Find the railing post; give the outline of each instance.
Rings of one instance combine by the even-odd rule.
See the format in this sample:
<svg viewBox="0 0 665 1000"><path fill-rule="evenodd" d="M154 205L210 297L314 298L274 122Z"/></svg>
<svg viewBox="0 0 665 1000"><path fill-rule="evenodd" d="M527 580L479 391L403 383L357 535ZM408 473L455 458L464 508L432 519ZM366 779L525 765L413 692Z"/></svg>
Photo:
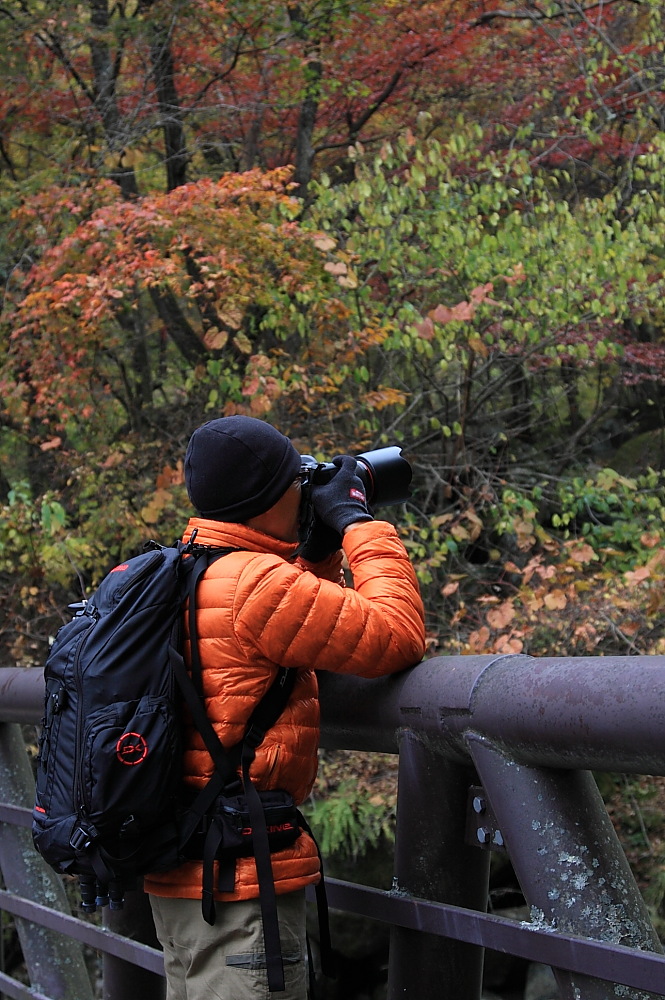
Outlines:
<svg viewBox="0 0 665 1000"><path fill-rule="evenodd" d="M92 1000L93 994L81 947L78 942L23 919L16 919L16 926L32 987L52 997ZM65 913L71 912L61 880L46 864L34 850L29 830L0 822L0 867L7 890ZM20 725L0 723L0 801L8 804L31 808L34 800L34 782Z"/></svg>
<svg viewBox="0 0 665 1000"><path fill-rule="evenodd" d="M532 920L561 931L659 953L662 948L595 781L590 771L531 767L516 762L485 738L469 733L467 743L496 818L516 874L532 913ZM606 1000L614 996L630 1000L646 1000L657 995L610 984L603 980L554 969L562 1000ZM544 952L542 962L550 964Z"/></svg>
<svg viewBox="0 0 665 1000"><path fill-rule="evenodd" d="M163 977L106 953L103 959L103 1000L124 1000L129 997L136 997L142 1000L163 1000L166 989L166 983ZM120 910L104 909L104 926L114 932L153 947L159 947L156 935L148 896L141 889L126 893L124 907Z"/></svg>
<svg viewBox="0 0 665 1000"><path fill-rule="evenodd" d="M467 795L469 787L477 780L474 769L451 762L432 750L411 731L405 730L400 735L397 824L394 891L428 899L486 911L489 880L489 853L465 844ZM388 1000L419 1000L441 996L454 997L458 1000L480 1000L484 949L462 942L393 926L391 933L388 988Z"/></svg>

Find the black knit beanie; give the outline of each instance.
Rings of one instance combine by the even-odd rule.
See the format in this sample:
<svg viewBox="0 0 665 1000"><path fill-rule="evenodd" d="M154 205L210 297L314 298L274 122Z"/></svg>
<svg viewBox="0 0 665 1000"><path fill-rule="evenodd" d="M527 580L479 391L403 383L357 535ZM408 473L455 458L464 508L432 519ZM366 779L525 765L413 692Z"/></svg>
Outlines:
<svg viewBox="0 0 665 1000"><path fill-rule="evenodd" d="M288 438L264 421L242 415L218 418L205 423L193 433L186 452L184 469L186 486L190 500L200 515L207 518L232 522L243 522L266 511L277 502L297 476L301 465L301 457Z"/></svg>

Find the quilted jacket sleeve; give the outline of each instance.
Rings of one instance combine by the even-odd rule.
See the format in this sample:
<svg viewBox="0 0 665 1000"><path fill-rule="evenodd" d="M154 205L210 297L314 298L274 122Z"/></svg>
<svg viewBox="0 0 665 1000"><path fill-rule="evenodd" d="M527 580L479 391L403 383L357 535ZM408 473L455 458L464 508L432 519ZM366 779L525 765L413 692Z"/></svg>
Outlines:
<svg viewBox="0 0 665 1000"><path fill-rule="evenodd" d="M287 563L266 557L260 565L253 560L239 581L234 612L236 635L246 648L251 648L272 662L293 668L309 668L373 677L398 671L421 661L425 647L423 607L416 578L407 554L393 526L387 522L375 521L356 527L344 536L344 548L354 581L354 589L344 587Z"/></svg>

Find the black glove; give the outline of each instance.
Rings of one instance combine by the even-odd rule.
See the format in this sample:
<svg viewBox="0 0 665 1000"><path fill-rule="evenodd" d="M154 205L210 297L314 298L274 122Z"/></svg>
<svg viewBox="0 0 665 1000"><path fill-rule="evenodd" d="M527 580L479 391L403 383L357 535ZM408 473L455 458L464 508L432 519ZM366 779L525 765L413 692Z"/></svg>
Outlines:
<svg viewBox="0 0 665 1000"><path fill-rule="evenodd" d="M365 487L356 472L356 460L350 456L336 456L331 462L339 469L328 483L320 485L314 485L311 490L311 498L315 513L325 525L342 535L345 528L354 523L373 519L367 508Z"/></svg>
<svg viewBox="0 0 665 1000"><path fill-rule="evenodd" d="M342 544L341 535L335 530L323 523L319 517L315 514L306 540L300 553L301 557L309 562L316 563L320 562L339 550Z"/></svg>

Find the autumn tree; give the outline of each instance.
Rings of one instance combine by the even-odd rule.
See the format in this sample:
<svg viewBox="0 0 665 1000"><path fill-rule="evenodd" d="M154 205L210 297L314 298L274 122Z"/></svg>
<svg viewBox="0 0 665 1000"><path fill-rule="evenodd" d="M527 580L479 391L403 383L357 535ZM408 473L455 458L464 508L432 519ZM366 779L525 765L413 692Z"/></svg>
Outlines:
<svg viewBox="0 0 665 1000"><path fill-rule="evenodd" d="M268 5L250 0L59 4L55 10L26 0L4 0L5 87L0 98L0 199L3 208L2 433L4 492L15 497L10 520L41 521L41 497L49 532L79 531L122 547L160 518L170 526L182 494L176 458L194 418L230 407L269 416L321 454L397 441L407 444L418 471L409 542L435 607L438 582L457 565L492 552L504 511L504 483L524 497L544 468L554 482L588 454L598 455L628 413L659 414L662 359L660 300L660 11L658 5L553 3L527 8L516 3L386 2L323 0ZM111 526L131 473L131 511L116 537ZM101 504L93 484L101 465L108 490ZM538 511L543 519L556 499L553 485Z"/></svg>
<svg viewBox="0 0 665 1000"><path fill-rule="evenodd" d="M365 442L404 443L417 469L418 488L412 506L415 530L409 543L428 593L437 632L444 627L435 595L452 570L463 574L473 594L479 577L497 578L490 563L538 548L538 527L558 511L557 486L592 455L603 460L603 441L621 421L636 384L657 387L665 356L659 344L646 352L635 352L629 325L644 316L660 324L662 274L657 264L662 222L662 174L656 152L640 159L644 190L623 222L617 218L618 195L580 200L573 208L556 198L556 176L535 170L525 152L485 154L484 136L473 125L442 144L408 135L376 156L358 151L355 181L339 190L321 183L312 215L312 225L330 235L331 265L349 309L351 332L338 346L337 362L322 376L347 408L323 412L333 440L364 434ZM533 516L526 530L519 503L532 504ZM534 506L531 492L537 486L540 498ZM511 506L511 491L523 500Z"/></svg>

